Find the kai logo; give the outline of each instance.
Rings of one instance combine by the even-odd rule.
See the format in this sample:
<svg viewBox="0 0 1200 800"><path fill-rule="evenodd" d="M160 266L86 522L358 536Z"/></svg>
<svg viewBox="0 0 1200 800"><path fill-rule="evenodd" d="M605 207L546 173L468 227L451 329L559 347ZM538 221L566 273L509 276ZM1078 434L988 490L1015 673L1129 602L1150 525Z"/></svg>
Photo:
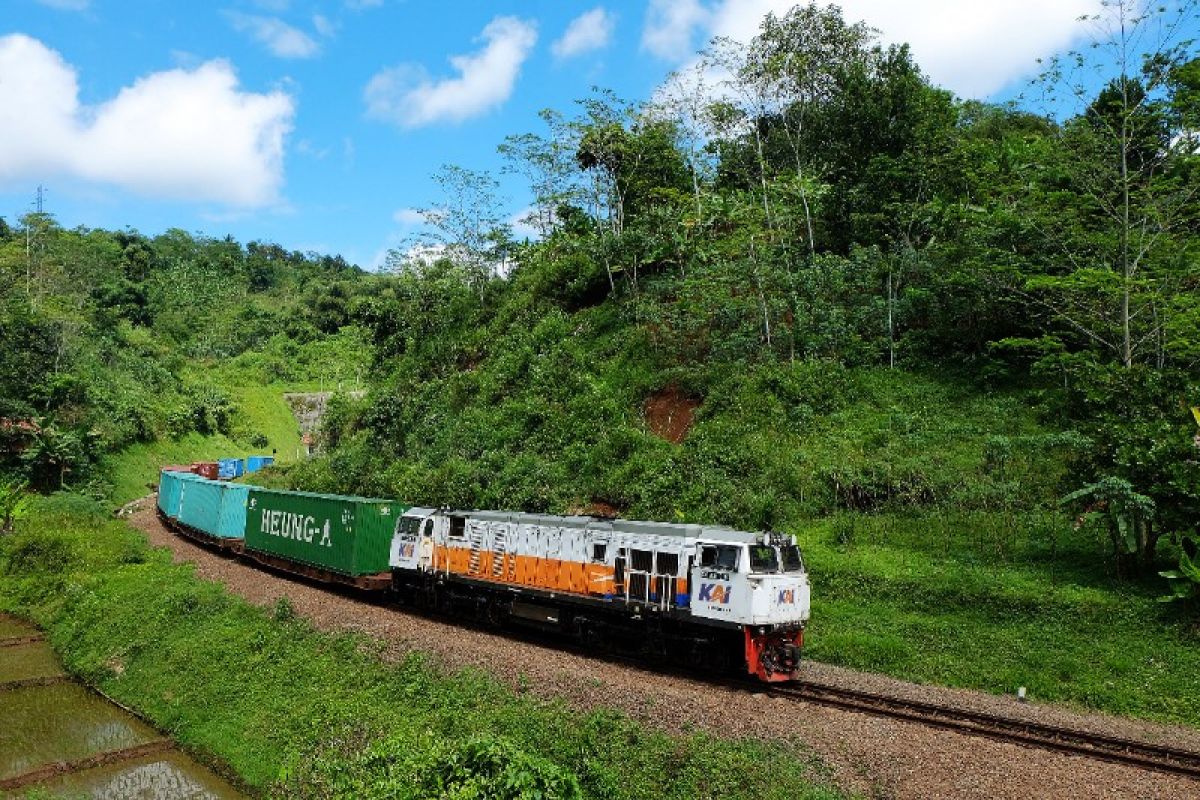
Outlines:
<svg viewBox="0 0 1200 800"><path fill-rule="evenodd" d="M732 587L721 583L707 583L701 584L698 595L698 601L716 604L729 604L732 596Z"/></svg>
<svg viewBox="0 0 1200 800"><path fill-rule="evenodd" d="M781 589L778 593L777 604L781 605L786 604L790 605L795 604L795 589Z"/></svg>

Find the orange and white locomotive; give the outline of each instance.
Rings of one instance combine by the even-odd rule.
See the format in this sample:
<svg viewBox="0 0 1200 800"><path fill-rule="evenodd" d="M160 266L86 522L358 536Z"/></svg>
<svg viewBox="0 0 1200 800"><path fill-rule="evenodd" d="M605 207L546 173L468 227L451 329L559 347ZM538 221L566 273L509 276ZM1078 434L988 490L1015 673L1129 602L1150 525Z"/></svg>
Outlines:
<svg viewBox="0 0 1200 800"><path fill-rule="evenodd" d="M804 626L809 617L810 589L800 550L791 536L775 533L749 533L721 527L502 512L412 508L397 521L390 554L393 588L402 599L448 611L466 612L496 622L516 621L570 634L588 647L640 653L686 665L707 665L716 669L741 669L767 682L794 679L799 665Z"/></svg>

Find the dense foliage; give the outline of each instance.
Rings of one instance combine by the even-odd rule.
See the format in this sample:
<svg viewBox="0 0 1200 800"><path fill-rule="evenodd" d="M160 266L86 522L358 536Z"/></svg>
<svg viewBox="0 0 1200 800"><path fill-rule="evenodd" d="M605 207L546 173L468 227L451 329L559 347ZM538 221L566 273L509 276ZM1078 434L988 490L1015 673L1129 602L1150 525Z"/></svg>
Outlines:
<svg viewBox="0 0 1200 800"><path fill-rule="evenodd" d="M0 471L21 474L37 488L51 489L104 477L93 468L102 457L135 444L195 434L231 436L252 446L266 447L271 443L240 414L236 387L267 383L354 380L362 366L360 337L349 323L354 306L369 289L369 279L341 259L289 253L276 246L207 239L175 230L150 238L132 231L64 230L47 214L28 214L17 226L0 228Z"/></svg>

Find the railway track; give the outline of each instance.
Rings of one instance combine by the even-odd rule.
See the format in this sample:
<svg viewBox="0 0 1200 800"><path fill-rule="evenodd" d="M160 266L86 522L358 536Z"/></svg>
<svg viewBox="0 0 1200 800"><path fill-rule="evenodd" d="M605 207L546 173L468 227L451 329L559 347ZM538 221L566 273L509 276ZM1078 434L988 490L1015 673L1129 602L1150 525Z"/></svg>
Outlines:
<svg viewBox="0 0 1200 800"><path fill-rule="evenodd" d="M770 685L740 680L727 681L711 675L700 678L745 690L867 714L886 717L1021 745L1040 748L1200 780L1200 752L981 712L940 704L838 687L802 680L783 685ZM610 653L600 657L606 661L646 670L645 660ZM598 658L595 652L565 644L549 635L544 643L556 649L565 649L582 656ZM543 642L536 632L525 631L516 634L489 629L491 634L527 641ZM358 595L356 601L374 605L390 605L380 598ZM227 557L233 554L229 550L193 540L196 544ZM433 619L441 616L407 606L405 612ZM701 677L689 671L688 678Z"/></svg>
<svg viewBox="0 0 1200 800"><path fill-rule="evenodd" d="M868 714L888 717L979 736L1182 776L1200 780L1200 753L1151 743L964 709L952 706L878 694L805 681L798 681L784 686L767 688L767 694Z"/></svg>

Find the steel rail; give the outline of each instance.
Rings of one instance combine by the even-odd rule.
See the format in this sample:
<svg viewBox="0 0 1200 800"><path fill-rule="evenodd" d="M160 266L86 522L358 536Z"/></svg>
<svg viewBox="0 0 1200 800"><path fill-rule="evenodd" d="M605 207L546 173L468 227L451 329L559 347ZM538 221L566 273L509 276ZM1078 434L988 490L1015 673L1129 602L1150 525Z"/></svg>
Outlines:
<svg viewBox="0 0 1200 800"><path fill-rule="evenodd" d="M946 705L832 686L825 684L800 680L781 686L764 687L766 694L879 716L884 716L934 727L1121 764L1200 779L1200 752L977 711Z"/></svg>
<svg viewBox="0 0 1200 800"><path fill-rule="evenodd" d="M1200 780L1200 752L981 712L945 705L843 688L816 682L797 680L782 684L765 684L738 678L732 681L717 679L717 683L734 688L876 716L882 716L971 735L1187 777ZM555 650L566 650L581 656L647 670L644 659L610 653L600 654L577 645L559 643L551 646ZM429 618L445 618L440 614L406 606L397 606L380 597L356 596L354 601L371 605L383 605L411 614ZM528 632L521 635L489 629L492 634L527 641L538 638ZM319 587L327 591L350 588L346 585L320 582ZM712 678L689 673L689 679L711 682ZM241 555L223 547L218 554L226 556ZM180 530L159 516L167 529ZM189 543L201 547L205 545L193 537ZM308 577L287 572L288 579Z"/></svg>

